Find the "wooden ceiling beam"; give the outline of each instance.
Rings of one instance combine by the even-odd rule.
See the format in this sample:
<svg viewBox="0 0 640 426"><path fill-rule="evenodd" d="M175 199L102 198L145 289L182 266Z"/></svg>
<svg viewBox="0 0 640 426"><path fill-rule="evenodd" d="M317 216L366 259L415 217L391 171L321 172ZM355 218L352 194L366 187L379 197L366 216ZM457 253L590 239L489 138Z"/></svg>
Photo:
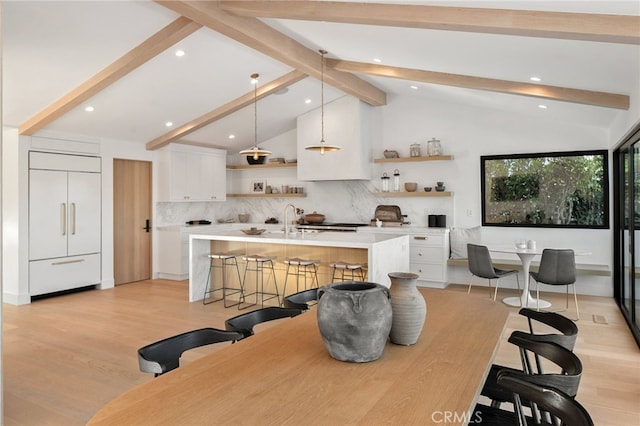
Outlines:
<svg viewBox="0 0 640 426"><path fill-rule="evenodd" d="M261 86L256 89L255 98L253 90L179 127L147 143L146 150L154 150L167 145L211 123L227 116L241 109L254 103L254 100L259 100L293 84L307 77L307 75L299 71L295 70Z"/></svg>
<svg viewBox="0 0 640 426"><path fill-rule="evenodd" d="M165 0L154 0L158 3L211 29L275 59L319 80L321 76L321 60L318 52L308 48L295 40L277 31L255 18L240 17L226 13L218 7L218 2ZM377 106L386 105L386 93L378 88L354 75L333 70L325 70L324 79L326 83L371 105Z"/></svg>
<svg viewBox="0 0 640 426"><path fill-rule="evenodd" d="M176 43L190 35L203 26L184 17L180 17L153 35L108 66L32 117L19 126L19 133L23 135L31 135L51 123L138 67L145 63Z"/></svg>
<svg viewBox="0 0 640 426"><path fill-rule="evenodd" d="M417 5L400 5L396 3L365 3L322 1L221 1L219 7L229 13L238 16L335 22L344 23L457 31L522 36L631 44L640 44L640 16L520 10L496 9Z"/></svg>
<svg viewBox="0 0 640 426"><path fill-rule="evenodd" d="M536 84L510 81L447 73L396 67L342 60L328 59L326 63L328 67L341 71L358 73L434 84L482 90L568 102L618 109L629 109L630 99L625 95Z"/></svg>

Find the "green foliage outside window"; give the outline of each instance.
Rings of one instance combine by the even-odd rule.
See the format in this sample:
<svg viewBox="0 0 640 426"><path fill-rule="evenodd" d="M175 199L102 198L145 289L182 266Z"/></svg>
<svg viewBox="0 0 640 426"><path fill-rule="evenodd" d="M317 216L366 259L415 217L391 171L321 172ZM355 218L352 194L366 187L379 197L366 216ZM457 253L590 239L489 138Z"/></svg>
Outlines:
<svg viewBox="0 0 640 426"><path fill-rule="evenodd" d="M577 152L488 156L481 157L483 207L483 225L603 228L608 228L608 168L606 151L593 151L589 152Z"/></svg>

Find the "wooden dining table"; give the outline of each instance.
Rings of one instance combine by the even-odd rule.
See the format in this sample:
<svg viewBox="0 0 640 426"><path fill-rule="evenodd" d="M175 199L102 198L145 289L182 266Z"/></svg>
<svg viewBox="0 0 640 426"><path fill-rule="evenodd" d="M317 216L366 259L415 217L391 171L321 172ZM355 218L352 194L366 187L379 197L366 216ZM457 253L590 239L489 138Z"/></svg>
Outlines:
<svg viewBox="0 0 640 426"><path fill-rule="evenodd" d="M413 425L465 423L473 419L473 409L503 334L508 314L506 306L485 297L447 290L422 288L421 292L427 303L427 315L422 333L416 345L404 346L387 343L380 359L366 363L349 363L333 359L324 347L317 325L316 307L296 317L284 319L268 328L257 327L255 335L181 366L177 369L149 381L121 395L98 411L90 421L89 425L298 425L369 425L386 424Z"/></svg>

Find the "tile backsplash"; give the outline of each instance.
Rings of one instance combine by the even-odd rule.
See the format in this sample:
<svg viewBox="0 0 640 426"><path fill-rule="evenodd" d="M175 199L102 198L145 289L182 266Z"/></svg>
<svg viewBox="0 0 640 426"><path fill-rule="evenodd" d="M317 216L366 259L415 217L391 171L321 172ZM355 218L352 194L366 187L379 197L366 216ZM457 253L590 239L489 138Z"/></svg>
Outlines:
<svg viewBox="0 0 640 426"><path fill-rule="evenodd" d="M225 202L195 202L173 203L164 202L156 204L156 214L157 226L180 225L190 220L205 219L214 222L218 220L231 218L236 221L238 213L249 213L251 223L263 223L267 218L274 217L282 223L284 216L284 207L290 203L308 213L316 211L326 215L326 222L343 222L368 223L374 216L376 206L383 204L398 205L413 226L427 226L427 215L432 214L445 214L452 221L453 203L451 198L398 197L378 198L372 193L378 190L370 181L325 181L323 182L305 182L305 196L300 198L230 198Z"/></svg>

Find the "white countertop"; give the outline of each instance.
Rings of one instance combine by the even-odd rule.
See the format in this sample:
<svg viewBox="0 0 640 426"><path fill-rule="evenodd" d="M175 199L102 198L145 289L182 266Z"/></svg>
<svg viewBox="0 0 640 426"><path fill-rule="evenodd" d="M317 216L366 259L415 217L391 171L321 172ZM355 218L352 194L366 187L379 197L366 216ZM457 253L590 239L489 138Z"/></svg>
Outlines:
<svg viewBox="0 0 640 426"><path fill-rule="evenodd" d="M246 235L240 230L222 230L209 234L191 234L189 239L251 242L272 243L279 244L306 245L330 247L370 248L377 243L383 242L397 238L401 238L408 237L405 235L378 233L340 232L304 232L299 231L293 235L285 236L284 232L277 230L268 230L260 235Z"/></svg>

